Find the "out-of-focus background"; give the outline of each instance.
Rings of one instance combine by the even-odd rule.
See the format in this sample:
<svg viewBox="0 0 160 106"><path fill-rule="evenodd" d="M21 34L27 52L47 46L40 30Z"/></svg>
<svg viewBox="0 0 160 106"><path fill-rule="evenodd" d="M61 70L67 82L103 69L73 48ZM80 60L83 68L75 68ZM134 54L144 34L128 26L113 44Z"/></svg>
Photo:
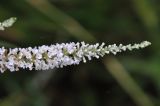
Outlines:
<svg viewBox="0 0 160 106"><path fill-rule="evenodd" d="M126 44L131 43L138 43L144 40L147 40L153 42L151 46L142 50L138 50L131 52L124 52L115 56L111 55L108 55L98 60L96 59L87 62L86 64L82 63L77 66L68 66L64 68L44 71L36 71L22 70L18 72L6 72L0 75L0 106L160 106L160 51L159 47L160 31L160 0L0 0L0 21L2 21L13 16L18 18L17 22L10 28L8 28L4 31L0 31L0 46L11 47L26 47L30 46L32 47L40 45L47 45L65 42L79 42L84 41L89 43L104 42L107 44L120 43Z"/></svg>

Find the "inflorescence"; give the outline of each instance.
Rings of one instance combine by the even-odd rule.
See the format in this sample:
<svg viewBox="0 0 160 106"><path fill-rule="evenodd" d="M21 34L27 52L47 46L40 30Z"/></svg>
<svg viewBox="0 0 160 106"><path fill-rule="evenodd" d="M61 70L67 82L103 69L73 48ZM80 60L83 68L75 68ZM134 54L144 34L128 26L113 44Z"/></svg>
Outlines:
<svg viewBox="0 0 160 106"><path fill-rule="evenodd" d="M0 30L6 30L4 29L10 27L16 22L17 18L16 17L12 17L2 22L0 22Z"/></svg>
<svg viewBox="0 0 160 106"><path fill-rule="evenodd" d="M115 55L119 52L136 49L144 48L150 45L151 45L151 43L147 41L144 41L143 43L131 45L131 44L125 46L121 44L117 46L116 44L105 46L105 43L100 44L98 43L93 45L87 44L83 42L79 43L73 43L75 42L67 43L57 44L49 46L44 45L42 46L31 48L33 47L23 48L15 48L5 49L4 47L0 48L0 70L2 73L7 70L10 70L11 72L20 70L21 69L25 69L34 70L32 69L39 70L46 70L56 68L61 68L64 66L70 65L74 65L78 64L82 61L85 63L87 59L90 60L94 57L97 58L102 57L106 54L110 54L111 53Z"/></svg>

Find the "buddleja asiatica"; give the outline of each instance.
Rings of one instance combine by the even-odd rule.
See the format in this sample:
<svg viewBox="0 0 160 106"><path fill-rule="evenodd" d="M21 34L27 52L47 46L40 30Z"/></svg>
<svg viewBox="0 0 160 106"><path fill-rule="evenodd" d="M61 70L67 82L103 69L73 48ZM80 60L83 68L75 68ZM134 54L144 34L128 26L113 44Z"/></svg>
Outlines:
<svg viewBox="0 0 160 106"><path fill-rule="evenodd" d="M116 45L116 44L105 46L105 43L100 44L98 43L92 45L88 44L84 43L86 42L74 43L75 42L58 44L48 46L46 45L41 46L32 48L33 47L23 48L15 48L5 49L4 47L0 48L0 70L2 73L7 70L13 71L17 71L22 68L22 69L26 69L33 70L33 69L38 70L46 70L56 68L62 68L63 66L72 65L76 65L80 63L81 61L86 62L87 59L90 60L94 57L97 58L102 57L106 54L110 54L111 53L115 55L120 52L124 51L129 50L144 48L150 45L151 45L151 43L147 41L143 41L142 43L136 44L130 45L132 44L125 45L119 44L121 45ZM11 18L1 23L0 24L0 29L3 30L4 30L4 28L12 26L13 23L15 22L16 18Z"/></svg>

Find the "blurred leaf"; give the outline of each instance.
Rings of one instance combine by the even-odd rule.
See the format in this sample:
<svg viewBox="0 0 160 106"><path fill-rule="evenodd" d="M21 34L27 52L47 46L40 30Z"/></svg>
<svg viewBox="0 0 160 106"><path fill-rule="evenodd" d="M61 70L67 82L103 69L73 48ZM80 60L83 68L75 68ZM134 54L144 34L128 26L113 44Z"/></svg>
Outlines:
<svg viewBox="0 0 160 106"><path fill-rule="evenodd" d="M66 30L73 36L79 39L80 40L84 40L90 42L90 41L94 41L95 39L96 38L92 37L92 35L91 35L82 27L81 26L79 23L72 18L56 8L55 6L50 4L48 1L40 0L32 1L34 0L27 0L28 2L40 11L45 15L55 22L56 23Z"/></svg>

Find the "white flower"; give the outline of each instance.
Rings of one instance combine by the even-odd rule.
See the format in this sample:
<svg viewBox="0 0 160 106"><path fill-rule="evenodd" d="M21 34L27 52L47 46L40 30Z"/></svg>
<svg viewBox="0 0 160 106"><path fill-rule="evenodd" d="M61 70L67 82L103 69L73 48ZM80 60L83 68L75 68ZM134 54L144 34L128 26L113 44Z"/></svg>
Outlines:
<svg viewBox="0 0 160 106"><path fill-rule="evenodd" d="M16 22L17 18L16 17L12 17L2 22L0 22L0 30L6 30L4 29L10 27Z"/></svg>
<svg viewBox="0 0 160 106"><path fill-rule="evenodd" d="M143 43L137 44L131 45L131 44L124 46L121 44L118 46L115 44L107 46L106 47L104 42L100 45L99 43L92 45L84 43L85 42L77 43L72 42L70 43L65 43L48 46L45 45L37 47L31 48L32 47L24 48L16 48L7 50L4 47L0 48L0 70L2 73L7 70L13 71L17 71L21 69L21 68L24 69L34 70L32 69L39 70L46 70L55 68L61 68L68 65L72 65L79 64L82 60L84 63L87 62L87 59L90 60L94 57L98 59L101 55L102 58L105 54L107 54L111 53L115 55L119 52L136 49L143 48L149 46L151 43L147 41L141 42Z"/></svg>

